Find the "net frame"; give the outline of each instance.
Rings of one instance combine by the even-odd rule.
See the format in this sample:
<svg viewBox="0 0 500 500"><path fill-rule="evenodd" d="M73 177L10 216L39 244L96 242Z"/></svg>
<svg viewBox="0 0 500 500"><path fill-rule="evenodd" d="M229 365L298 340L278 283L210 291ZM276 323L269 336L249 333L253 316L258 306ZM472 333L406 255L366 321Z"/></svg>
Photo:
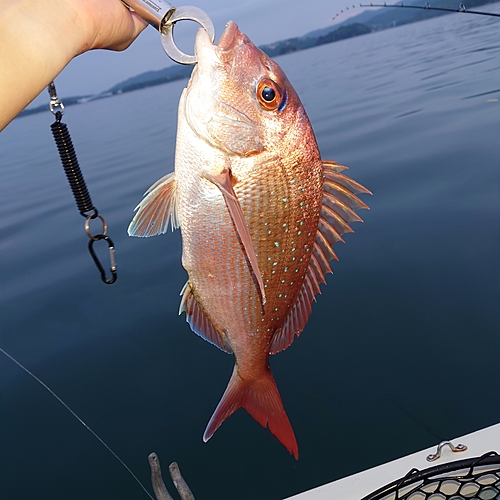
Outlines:
<svg viewBox="0 0 500 500"><path fill-rule="evenodd" d="M500 456L494 450L478 457L449 462L422 470L412 469L403 477L386 485L364 497L360 500L500 500Z"/></svg>

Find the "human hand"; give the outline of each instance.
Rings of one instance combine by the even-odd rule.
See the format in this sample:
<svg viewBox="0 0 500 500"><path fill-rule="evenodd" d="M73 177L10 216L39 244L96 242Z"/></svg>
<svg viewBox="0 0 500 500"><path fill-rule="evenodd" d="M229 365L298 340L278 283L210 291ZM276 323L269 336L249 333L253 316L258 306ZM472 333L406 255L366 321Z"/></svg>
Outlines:
<svg viewBox="0 0 500 500"><path fill-rule="evenodd" d="M148 24L118 0L63 0L76 18L77 25L81 26L84 42L80 53L94 49L107 49L119 51L126 49Z"/></svg>
<svg viewBox="0 0 500 500"><path fill-rule="evenodd" d="M0 131L55 78L74 57L92 49L125 50L148 24L118 0L0 0Z"/></svg>

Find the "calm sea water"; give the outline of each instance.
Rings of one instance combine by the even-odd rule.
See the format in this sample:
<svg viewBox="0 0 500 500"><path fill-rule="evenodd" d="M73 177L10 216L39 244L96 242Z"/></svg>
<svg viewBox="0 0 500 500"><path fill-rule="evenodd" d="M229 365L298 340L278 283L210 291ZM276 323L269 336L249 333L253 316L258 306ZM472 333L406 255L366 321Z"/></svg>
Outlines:
<svg viewBox="0 0 500 500"><path fill-rule="evenodd" d="M180 264L181 245L179 232L145 240L128 238L125 230L146 187L173 168L177 100L185 82L177 82L67 109L66 117L93 200L106 219L117 249L119 279L113 287L102 284L86 250L87 240L52 143L49 113L17 119L0 136L0 315L0 344L40 377L96 431L149 487L148 453L156 450L165 467L176 459L198 499L279 499L500 421L498 389L500 348L500 20L453 15L284 56L278 60L301 96L313 123L323 156L350 166L350 175L373 191L365 221L338 251L339 258L302 336L287 350L272 359L273 370L299 443L300 458L297 463L271 435L241 410L231 417L205 445L201 435L229 380L234 360L192 334L183 316L178 317L179 292L187 278ZM9 360L0 355L0 499L141 499L147 497L121 466L60 404ZM487 8L500 13L499 3Z"/></svg>

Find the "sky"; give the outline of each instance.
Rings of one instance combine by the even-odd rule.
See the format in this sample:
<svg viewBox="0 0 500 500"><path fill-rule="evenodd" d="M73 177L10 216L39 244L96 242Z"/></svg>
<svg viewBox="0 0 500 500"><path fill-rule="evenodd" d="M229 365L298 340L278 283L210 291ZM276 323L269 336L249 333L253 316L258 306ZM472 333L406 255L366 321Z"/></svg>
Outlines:
<svg viewBox="0 0 500 500"><path fill-rule="evenodd" d="M247 0L243 2L236 0L187 0L174 5L193 5L202 9L209 15L215 26L217 40L223 32L226 22L232 20L238 24L241 31L248 35L257 46L296 36L301 36L311 31L335 24L332 18L348 5L353 15L362 12L357 1L357 9L352 10L353 0L309 0L305 1L291 0ZM150 25L126 51L120 53L102 50L91 51L75 58L55 80L58 93L60 97L93 94L105 91L115 84L135 75L151 70L158 70L174 64L166 55L162 48L158 32ZM198 24L191 22L178 22L174 29L174 35L177 45L186 52L193 53L194 35ZM47 98L44 91L34 104L41 105ZM344 13L336 22L344 21L348 16Z"/></svg>

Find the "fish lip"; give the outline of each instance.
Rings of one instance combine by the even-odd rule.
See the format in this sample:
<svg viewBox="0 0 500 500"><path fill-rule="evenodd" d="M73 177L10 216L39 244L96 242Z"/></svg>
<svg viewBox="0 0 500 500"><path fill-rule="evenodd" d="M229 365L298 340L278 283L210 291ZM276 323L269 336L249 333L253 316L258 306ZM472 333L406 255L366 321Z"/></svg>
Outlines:
<svg viewBox="0 0 500 500"><path fill-rule="evenodd" d="M238 37L237 35L240 34L237 24L233 21L229 21L226 26L225 30L221 36L217 45L217 47L223 51L227 51L232 49L235 44Z"/></svg>
<svg viewBox="0 0 500 500"><path fill-rule="evenodd" d="M202 28L199 29L196 36L194 51L197 59L198 67L202 66L208 68L214 64L226 62L231 56L231 51L244 39L244 35L240 32L236 22L229 21L217 45L214 45L207 32Z"/></svg>

